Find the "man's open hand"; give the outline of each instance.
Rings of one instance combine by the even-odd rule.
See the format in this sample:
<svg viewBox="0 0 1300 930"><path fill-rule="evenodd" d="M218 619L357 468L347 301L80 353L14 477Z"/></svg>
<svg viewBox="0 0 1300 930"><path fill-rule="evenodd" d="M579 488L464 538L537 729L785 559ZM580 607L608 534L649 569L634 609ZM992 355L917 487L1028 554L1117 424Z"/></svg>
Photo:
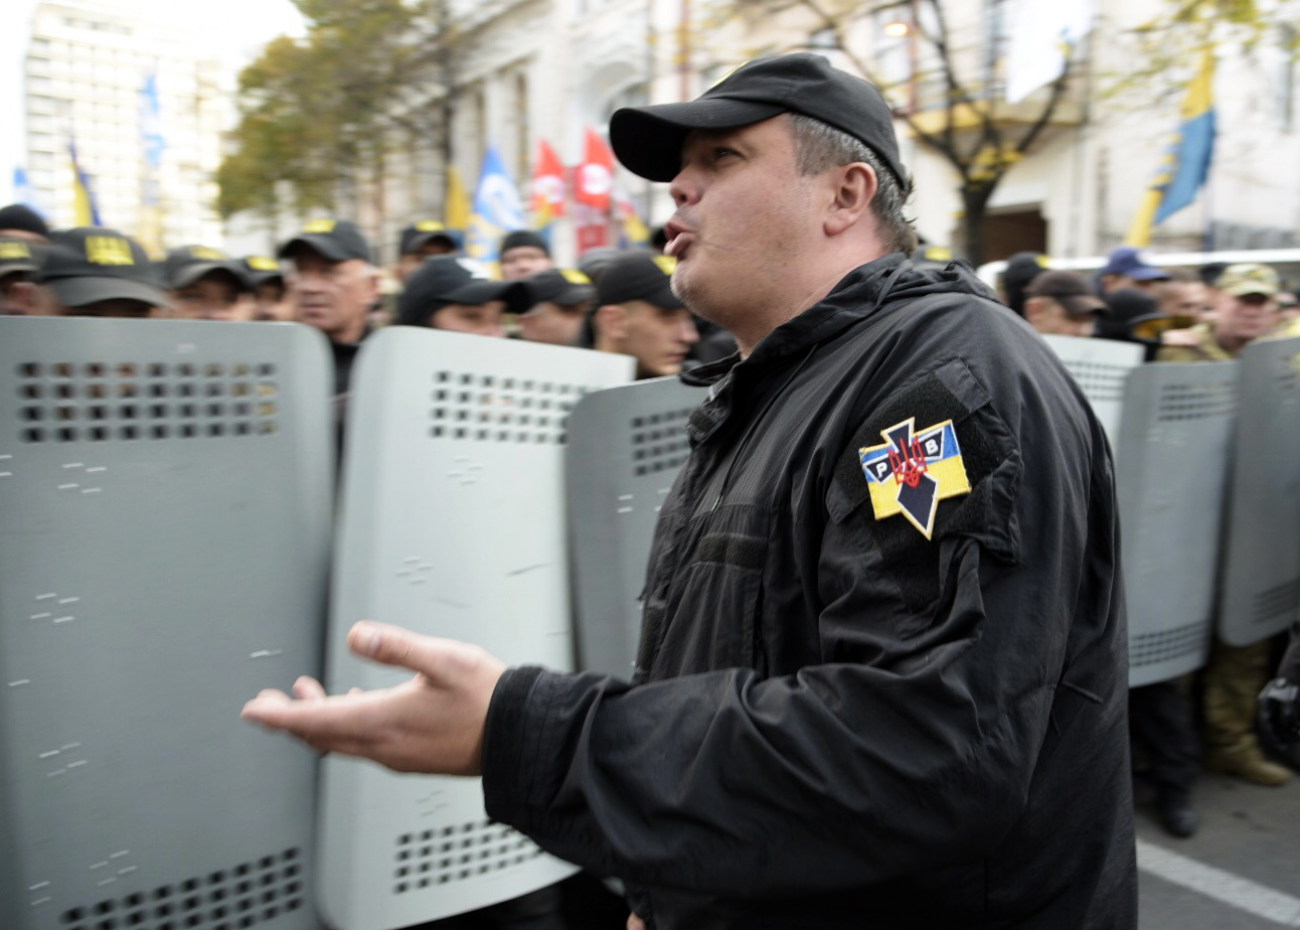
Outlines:
<svg viewBox="0 0 1300 930"><path fill-rule="evenodd" d="M505 670L504 664L477 646L415 634L395 626L364 621L355 625L348 635L349 649L363 658L416 671L414 678L394 688L366 692L356 689L345 695L329 697L319 682L306 676L297 680L293 688L296 699L276 690L264 690L244 706L241 717L267 727L286 731L318 750L365 757L398 771L466 775L480 774L483 737L488 707L497 682Z"/></svg>

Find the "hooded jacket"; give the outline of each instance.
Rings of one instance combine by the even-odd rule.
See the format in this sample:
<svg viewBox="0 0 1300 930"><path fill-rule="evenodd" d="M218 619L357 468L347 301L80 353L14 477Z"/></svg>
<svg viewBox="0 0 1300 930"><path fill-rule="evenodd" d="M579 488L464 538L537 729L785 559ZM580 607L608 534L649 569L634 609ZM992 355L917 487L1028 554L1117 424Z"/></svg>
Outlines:
<svg viewBox="0 0 1300 930"><path fill-rule="evenodd" d="M660 512L645 590L643 632L635 683L526 667L508 670L491 699L483 756L486 810L560 857L629 882L633 906L652 928L1128 928L1136 925L1136 879L1126 719L1127 654L1111 456L1102 431L1082 394L1042 341L959 264L926 273L894 254L849 273L826 299L769 334L743 362L734 356L685 375L712 388L688 426L693 451Z"/></svg>

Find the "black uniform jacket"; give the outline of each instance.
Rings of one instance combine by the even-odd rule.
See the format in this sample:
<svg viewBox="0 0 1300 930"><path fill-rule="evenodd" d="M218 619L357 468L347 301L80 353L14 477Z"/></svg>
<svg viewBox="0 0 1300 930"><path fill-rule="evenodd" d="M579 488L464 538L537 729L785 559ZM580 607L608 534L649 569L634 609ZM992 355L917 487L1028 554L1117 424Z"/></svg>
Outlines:
<svg viewBox="0 0 1300 930"><path fill-rule="evenodd" d="M770 334L745 361L723 360L691 373L713 389L688 426L694 449L661 512L649 568L637 682L512 668L494 692L484 746L484 789L489 816L518 828L559 857L628 881L635 910L656 930L723 928L1126 928L1136 926L1136 878L1126 723L1127 656L1111 455L1102 431L1077 386L1033 331L996 301L964 265L923 272L895 254L855 270L823 301Z"/></svg>

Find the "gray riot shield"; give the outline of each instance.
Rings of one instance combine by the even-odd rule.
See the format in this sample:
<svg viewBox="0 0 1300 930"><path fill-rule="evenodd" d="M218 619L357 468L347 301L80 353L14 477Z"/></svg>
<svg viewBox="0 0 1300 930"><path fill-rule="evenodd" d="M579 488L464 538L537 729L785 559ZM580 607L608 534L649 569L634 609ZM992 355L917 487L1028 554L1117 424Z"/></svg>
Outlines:
<svg viewBox="0 0 1300 930"><path fill-rule="evenodd" d="M1237 406L1238 362L1209 364L1152 363L1133 370L1127 379L1116 463L1129 629L1130 684L1135 687L1172 678L1204 665L1208 652L1214 607L1214 589L1230 439Z"/></svg>
<svg viewBox="0 0 1300 930"><path fill-rule="evenodd" d="M1224 544L1219 609L1218 634L1231 645L1246 645L1283 631L1300 614L1300 338L1252 343L1241 355L1241 389Z"/></svg>
<svg viewBox="0 0 1300 930"><path fill-rule="evenodd" d="M239 721L241 705L264 686L288 687L298 673L320 668L331 527L330 358L322 335L298 324L0 318L0 796L0 925L9 930L145 930L258 926L273 930L317 928L307 885L313 854L314 760L310 752Z"/></svg>
<svg viewBox="0 0 1300 930"><path fill-rule="evenodd" d="M569 411L585 393L630 381L633 361L625 356L397 326L370 337L357 358L344 463L335 591L326 650L329 689L388 687L409 677L409 673L357 661L344 648L345 634L356 620L372 617L426 633L479 643L505 661L571 669L573 649L563 503L563 460ZM486 819L479 779L397 775L368 763L331 756L323 767L318 904L337 930L388 930L472 910L557 882L574 868L546 855L519 833Z"/></svg>
<svg viewBox="0 0 1300 930"><path fill-rule="evenodd" d="M570 419L566 482L573 569L574 612L580 668L625 677L631 676L640 630L640 600L655 521L660 507L689 452L685 426L690 414L704 398L706 391L682 384L677 378L661 378L588 395L576 406Z"/></svg>
<svg viewBox="0 0 1300 930"><path fill-rule="evenodd" d="M1083 391L1113 447L1119 434L1123 404L1125 382L1130 372L1143 363L1144 351L1142 345L1106 339L1046 335L1042 338L1059 358Z"/></svg>

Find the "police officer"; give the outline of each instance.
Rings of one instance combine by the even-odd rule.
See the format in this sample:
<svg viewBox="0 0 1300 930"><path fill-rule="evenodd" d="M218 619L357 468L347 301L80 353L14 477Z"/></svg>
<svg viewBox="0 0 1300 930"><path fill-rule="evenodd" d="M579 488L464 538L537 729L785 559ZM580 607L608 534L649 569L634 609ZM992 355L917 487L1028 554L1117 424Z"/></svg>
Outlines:
<svg viewBox="0 0 1300 930"><path fill-rule="evenodd" d="M700 340L691 312L672 290L670 277L673 259L643 251L624 253L612 260L602 273L597 288L597 304L588 318L589 330L584 342L599 351L630 355L637 360L636 376L640 379L680 374L692 347Z"/></svg>
<svg viewBox="0 0 1300 930"><path fill-rule="evenodd" d="M55 235L52 246L45 251L42 269L42 283L54 293L64 315L116 318L144 318L170 314L168 299L155 266L139 243L114 229L98 227L81 227L61 231Z"/></svg>
<svg viewBox="0 0 1300 930"><path fill-rule="evenodd" d="M170 303L177 318L184 319L245 322L253 319L252 285L241 272L237 263L222 251L203 245L190 245L169 250L162 266L162 276L169 290Z"/></svg>
<svg viewBox="0 0 1300 930"><path fill-rule="evenodd" d="M967 271L937 274L911 265L915 237L902 212L910 184L900 163L890 109L875 88L808 53L750 62L693 102L616 111L611 145L626 166L650 180L668 181L677 212L667 225L675 291L691 308L734 333L741 354L690 373L711 392L689 423L693 452L661 510L645 592L644 627L635 682L506 666L480 649L367 622L352 629L349 646L366 657L420 671L392 691L330 697L310 678L295 683L297 699L269 690L245 706L246 718L295 733L317 748L363 755L400 770L482 774L487 811L564 858L627 881L636 919L655 928L1134 927L1136 886L1124 703L1127 649L1111 460L1103 431L1068 374L1028 326L995 308L992 294Z"/></svg>

